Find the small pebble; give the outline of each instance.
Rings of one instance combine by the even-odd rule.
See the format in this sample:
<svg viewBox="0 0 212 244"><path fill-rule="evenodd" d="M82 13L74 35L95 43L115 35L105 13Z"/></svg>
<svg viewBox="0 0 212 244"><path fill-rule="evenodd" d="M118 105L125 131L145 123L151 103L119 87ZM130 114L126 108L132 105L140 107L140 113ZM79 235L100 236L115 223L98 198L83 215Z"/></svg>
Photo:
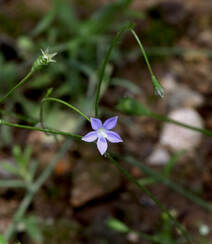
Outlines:
<svg viewBox="0 0 212 244"><path fill-rule="evenodd" d="M200 144L202 136L202 134L196 131L179 126L176 125L171 123L165 123L162 132L160 139L160 144L168 146L172 149L176 151L179 150L191 150L196 148ZM172 119L194 127L203 128L203 121L199 114L193 109L189 108L181 108L173 111L167 116Z"/></svg>

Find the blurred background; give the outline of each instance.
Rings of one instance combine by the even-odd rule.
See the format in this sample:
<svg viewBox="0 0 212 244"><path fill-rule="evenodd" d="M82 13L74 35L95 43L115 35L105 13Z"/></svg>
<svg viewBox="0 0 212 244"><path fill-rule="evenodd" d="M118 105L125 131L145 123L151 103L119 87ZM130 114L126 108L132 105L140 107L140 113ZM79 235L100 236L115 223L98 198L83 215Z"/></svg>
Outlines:
<svg viewBox="0 0 212 244"><path fill-rule="evenodd" d="M100 116L103 120L114 115L119 115L119 121L116 131L123 137L124 143L110 145L110 149L118 155L135 157L145 168L128 162L120 161L140 183L148 187L152 192L185 227L191 233L195 243L202 244L212 243L212 149L212 139L208 136L142 115L138 102L157 113L199 128L212 129L212 61L212 2L208 0L191 0L187 1L169 0L98 0L0 0L0 96L2 96L29 72L33 62L40 54L40 49L44 50L49 47L50 52L57 52L56 61L38 72L1 104L0 110L1 118L14 123L38 126L39 120L40 103L49 88L53 88L52 96L63 100L74 105L85 112L87 116L94 116L94 99L99 70L112 40L123 25L131 21L136 23L135 30L145 48L154 72L164 88L166 96L162 99L153 95L151 79L137 43L130 32L126 32L114 49L104 77L100 105ZM17 227L12 243L17 240L24 244L101 244L114 243L118 244L133 243L145 244L152 243L165 244L186 243L177 233L168 219L149 198L130 182L107 160L100 156L94 145L73 141L62 154L59 150L65 139L60 137L55 138L37 131L30 131L1 126L0 131L0 233L5 233L12 220L14 214L26 192L24 187L10 187L5 183L9 180L26 179L32 171L37 177L60 152L60 159L53 173L35 196L26 214ZM47 127L83 135L90 130L90 125L69 109L52 102L45 105L44 120ZM14 167L25 164L22 171L14 171ZM142 237L141 232L153 237L155 241Z"/></svg>

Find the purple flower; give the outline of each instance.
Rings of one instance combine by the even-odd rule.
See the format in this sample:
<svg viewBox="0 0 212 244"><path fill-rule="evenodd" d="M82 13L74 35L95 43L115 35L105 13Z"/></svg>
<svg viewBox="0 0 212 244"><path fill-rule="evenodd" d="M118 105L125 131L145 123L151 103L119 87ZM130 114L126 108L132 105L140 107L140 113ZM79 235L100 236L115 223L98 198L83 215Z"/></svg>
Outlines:
<svg viewBox="0 0 212 244"><path fill-rule="evenodd" d="M111 118L110 118L105 121L103 125L101 121L101 120L96 118L92 118L90 119L91 123L91 126L94 131L92 131L88 133L84 136L83 135L82 140L88 142L92 142L96 140L97 138L97 147L101 155L103 155L106 151L108 146L107 141L107 140L112 143L116 143L123 142L123 141L119 135L115 132L110 130L112 129L116 126L118 118L118 116L116 116Z"/></svg>

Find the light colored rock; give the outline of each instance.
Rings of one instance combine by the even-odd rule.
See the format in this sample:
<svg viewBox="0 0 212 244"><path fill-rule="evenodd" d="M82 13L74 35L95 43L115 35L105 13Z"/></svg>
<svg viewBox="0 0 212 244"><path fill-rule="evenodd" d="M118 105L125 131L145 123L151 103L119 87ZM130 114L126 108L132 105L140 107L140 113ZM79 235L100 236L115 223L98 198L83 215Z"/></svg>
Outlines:
<svg viewBox="0 0 212 244"><path fill-rule="evenodd" d="M161 82L163 86L163 87L165 90L166 94L173 93L177 88L177 83L176 79L174 75L170 73L166 74L162 79Z"/></svg>
<svg viewBox="0 0 212 244"><path fill-rule="evenodd" d="M169 153L168 152L165 148L161 147L156 147L152 153L148 158L147 160L149 164L156 165L163 165L167 163L169 161L170 157Z"/></svg>
<svg viewBox="0 0 212 244"><path fill-rule="evenodd" d="M183 107L187 107L194 108L199 106L203 104L204 100L203 96L199 93L182 84L178 84L176 78L171 74L167 74L162 80L162 84L167 95L167 103L171 109L173 109Z"/></svg>
<svg viewBox="0 0 212 244"><path fill-rule="evenodd" d="M191 150L195 148L200 144L202 135L201 133L179 126L170 123L166 123L162 129L162 133L160 139L160 144L168 146L174 150L180 150L184 149L187 150ZM172 119L186 124L192 126L200 128L203 128L203 121L199 114L193 109L187 108L181 108L173 111L167 116Z"/></svg>
<svg viewBox="0 0 212 244"><path fill-rule="evenodd" d="M202 95L184 86L180 86L182 87L178 87L174 93L170 96L169 100L169 104L171 108L173 108L182 107L182 106L194 108L199 106L203 104L203 99Z"/></svg>
<svg viewBox="0 0 212 244"><path fill-rule="evenodd" d="M128 232L127 239L130 243L139 243L139 238L140 240L139 235L139 234L135 232L130 232L129 234Z"/></svg>
<svg viewBox="0 0 212 244"><path fill-rule="evenodd" d="M208 30L204 30L206 31L201 32L198 38L198 41L201 43L199 44L205 45L209 47L212 47L212 31Z"/></svg>

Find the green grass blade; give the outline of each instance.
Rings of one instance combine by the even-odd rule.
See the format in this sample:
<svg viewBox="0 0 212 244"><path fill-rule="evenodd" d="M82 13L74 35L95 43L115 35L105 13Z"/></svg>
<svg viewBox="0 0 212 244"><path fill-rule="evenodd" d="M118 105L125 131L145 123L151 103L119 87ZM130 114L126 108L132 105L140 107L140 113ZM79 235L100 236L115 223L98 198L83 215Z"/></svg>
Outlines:
<svg viewBox="0 0 212 244"><path fill-rule="evenodd" d="M169 177L172 170L178 160L185 151L183 150L181 150L173 154L169 160L164 167L163 172L164 176L168 178Z"/></svg>
<svg viewBox="0 0 212 244"><path fill-rule="evenodd" d="M127 178L141 189L147 196L151 198L158 207L165 213L166 213L170 220L171 221L172 221L180 232L181 233L182 233L184 237L188 242L192 244L193 243L189 234L184 228L169 212L159 200L146 188L140 184L139 183L134 177L117 162L108 152L106 155L106 156L124 175L128 177Z"/></svg>
<svg viewBox="0 0 212 244"><path fill-rule="evenodd" d="M151 177L156 181L161 183L165 185L174 191L182 195L186 198L190 200L194 203L202 207L208 211L212 213L212 204L210 204L206 202L199 197L194 194L190 191L185 189L181 186L165 177L164 176L164 175L157 172L153 170L149 167L137 160L132 157L126 157L124 158L120 157L120 159L122 159L126 162L138 167L147 175Z"/></svg>
<svg viewBox="0 0 212 244"><path fill-rule="evenodd" d="M122 34L126 31L130 29L133 25L134 24L129 24L125 26L116 34L116 35L112 41L112 42L105 56L105 58L101 67L98 78L97 90L96 94L95 105L95 116L98 117L98 106L100 98L100 95L101 87L104 77L106 67L108 63L113 49L117 44Z"/></svg>
<svg viewBox="0 0 212 244"><path fill-rule="evenodd" d="M157 79L153 72L149 61L147 55L143 46L138 36L135 31L131 28L130 30L137 42L140 48L142 55L143 55L148 68L149 72L150 73L155 94L160 96L161 97L165 96L164 95L164 91L161 85Z"/></svg>

